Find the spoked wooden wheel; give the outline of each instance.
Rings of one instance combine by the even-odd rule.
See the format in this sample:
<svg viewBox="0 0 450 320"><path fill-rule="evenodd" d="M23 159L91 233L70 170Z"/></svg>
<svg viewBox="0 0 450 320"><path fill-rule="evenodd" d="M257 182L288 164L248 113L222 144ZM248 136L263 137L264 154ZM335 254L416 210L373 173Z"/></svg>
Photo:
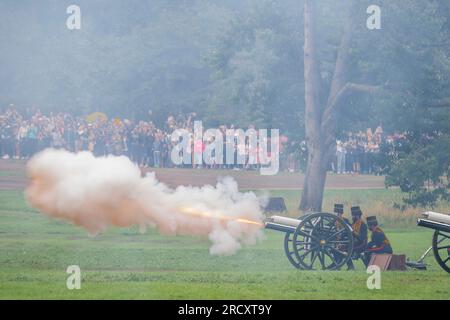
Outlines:
<svg viewBox="0 0 450 320"><path fill-rule="evenodd" d="M450 274L450 233L448 232L436 230L433 236L432 244L433 248L433 252L436 260L441 267L443 269Z"/></svg>
<svg viewBox="0 0 450 320"><path fill-rule="evenodd" d="M299 269L304 269L302 265L300 264L295 255L293 246L292 245L293 241L294 233L286 233L285 238L284 244L285 250L286 255L290 263Z"/></svg>
<svg viewBox="0 0 450 320"><path fill-rule="evenodd" d="M353 246L353 241L352 232L348 225L341 219L332 214L326 213L315 213L303 217L295 232L286 235L285 240L285 248L286 254L290 262L296 267L300 269L313 270L311 269L333 270L338 269L344 265L351 257Z"/></svg>

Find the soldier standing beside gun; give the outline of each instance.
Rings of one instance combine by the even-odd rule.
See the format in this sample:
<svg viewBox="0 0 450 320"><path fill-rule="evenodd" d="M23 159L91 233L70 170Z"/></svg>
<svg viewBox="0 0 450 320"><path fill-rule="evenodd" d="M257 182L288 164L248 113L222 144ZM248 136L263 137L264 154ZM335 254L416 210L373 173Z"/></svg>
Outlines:
<svg viewBox="0 0 450 320"><path fill-rule="evenodd" d="M351 225L348 219L343 217L344 212L344 208L343 204L334 204L334 213L346 223L351 226ZM339 229L343 228L342 227L339 222L336 222L340 224L336 227Z"/></svg>
<svg viewBox="0 0 450 320"><path fill-rule="evenodd" d="M335 224L337 230L342 230L344 227L343 223L351 226L351 225L350 221L346 218L343 217L344 212L344 208L343 204L334 204L334 213L344 222L336 221ZM336 253L335 252L334 257L335 259L338 263L344 259L344 255ZM340 250L346 251L346 247L342 245L341 245L337 248ZM342 235L338 235L336 239L337 240L343 240Z"/></svg>
<svg viewBox="0 0 450 320"><path fill-rule="evenodd" d="M362 254L365 252L367 243L368 235L368 230L367 226L362 219L362 212L359 206L351 207L351 212L353 224L352 225L354 241L353 255L351 259L347 261L348 270L355 270L352 259L357 259L361 257L362 259ZM367 267L366 262L363 258L363 261Z"/></svg>

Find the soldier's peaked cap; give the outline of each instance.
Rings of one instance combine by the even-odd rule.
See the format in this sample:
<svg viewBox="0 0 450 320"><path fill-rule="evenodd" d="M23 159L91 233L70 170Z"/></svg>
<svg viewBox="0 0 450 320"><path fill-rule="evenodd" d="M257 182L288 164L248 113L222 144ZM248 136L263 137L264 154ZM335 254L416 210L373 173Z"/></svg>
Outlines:
<svg viewBox="0 0 450 320"><path fill-rule="evenodd" d="M354 215L362 215L362 212L359 206L354 206L352 207L351 208L351 214Z"/></svg>
<svg viewBox="0 0 450 320"><path fill-rule="evenodd" d="M371 226L377 226L378 224L376 216L368 216L366 220L368 225Z"/></svg>
<svg viewBox="0 0 450 320"><path fill-rule="evenodd" d="M336 213L343 214L344 212L344 208L343 204L334 204L334 212Z"/></svg>

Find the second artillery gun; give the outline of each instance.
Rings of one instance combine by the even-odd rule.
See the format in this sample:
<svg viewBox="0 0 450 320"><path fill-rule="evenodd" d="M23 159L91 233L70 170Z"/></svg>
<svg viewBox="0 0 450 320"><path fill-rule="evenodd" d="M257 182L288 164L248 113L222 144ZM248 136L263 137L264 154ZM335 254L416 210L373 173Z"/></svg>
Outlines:
<svg viewBox="0 0 450 320"><path fill-rule="evenodd" d="M450 273L450 215L434 212L429 211L422 213L423 218L417 220L417 225L431 229L435 231L433 235L432 242L432 246L424 253L419 261L415 263L415 265L419 264L423 265L421 269L425 269L426 267L423 261L430 251L432 250L435 258L440 267L447 272Z"/></svg>

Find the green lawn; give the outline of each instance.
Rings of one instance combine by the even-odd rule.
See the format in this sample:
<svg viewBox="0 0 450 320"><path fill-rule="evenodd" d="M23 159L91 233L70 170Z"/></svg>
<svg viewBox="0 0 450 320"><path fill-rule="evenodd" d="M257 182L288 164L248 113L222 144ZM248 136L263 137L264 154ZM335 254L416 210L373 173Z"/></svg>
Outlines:
<svg viewBox="0 0 450 320"><path fill-rule="evenodd" d="M85 231L68 223L48 219L27 206L20 191L0 191L0 299L7 299L88 299L92 298L107 299L234 299L401 299L405 298L420 299L450 299L450 276L438 268L432 255L427 260L430 264L429 271L386 272L382 274L382 290L368 290L366 286L367 276L362 265L357 265L357 271L298 271L289 264L283 252L283 234L267 230L265 240L255 246L247 247L231 257L210 256L208 252L209 242L204 239L192 237L164 237L152 230L142 235L134 228L122 229L114 228L95 238L88 237ZM411 259L417 259L431 243L432 231L411 226L403 228L394 225L386 229L395 251L407 254ZM66 285L66 268L70 265L79 265L82 273L82 290L67 290ZM377 191L345 191L346 197L361 200L379 197ZM337 195L330 190L326 196L329 202ZM293 203L294 193L282 193Z"/></svg>

